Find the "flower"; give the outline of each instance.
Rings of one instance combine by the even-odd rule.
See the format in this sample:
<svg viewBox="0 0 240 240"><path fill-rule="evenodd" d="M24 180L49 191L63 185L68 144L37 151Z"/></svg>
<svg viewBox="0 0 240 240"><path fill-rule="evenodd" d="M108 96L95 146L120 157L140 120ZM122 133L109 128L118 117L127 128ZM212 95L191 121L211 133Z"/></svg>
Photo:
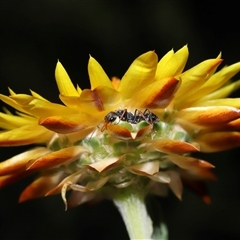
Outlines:
<svg viewBox="0 0 240 240"><path fill-rule="evenodd" d="M7 110L0 114L0 126L5 130L0 133L0 146L16 146L32 144L40 145L0 163L0 187L4 186L32 173L39 172L37 179L23 191L18 201L22 202L34 198L60 193L66 206L72 207L91 200L98 200L107 196L112 198L127 222L126 217L121 209L123 204L129 196L138 195L141 203L148 191L161 195L166 193L166 187L170 188L180 200L182 193L182 182L198 192L206 202L211 201L204 191L198 191L199 184L204 180L212 180L216 178L211 170L215 167L206 161L190 156L193 152L213 152L227 150L240 145L240 99L225 98L240 86L240 81L230 82L231 78L240 70L240 62L225 67L214 73L222 61L219 57L205 61L183 72L188 56L188 47L185 46L175 53L172 49L158 62L157 54L152 50L136 58L121 80L114 78L110 81L100 64L90 56L88 70L92 89L75 88L61 63L57 63L55 74L61 100L64 105L50 102L31 90L31 95L17 94L10 90L10 96L0 95L1 100L17 110L17 115L13 115ZM66 192L69 190L73 190L67 201ZM151 227L151 222L146 213L146 221ZM151 236L152 230L150 226L148 233L144 236ZM130 234L131 237L137 236L139 232ZM134 232L127 224L128 232Z"/></svg>

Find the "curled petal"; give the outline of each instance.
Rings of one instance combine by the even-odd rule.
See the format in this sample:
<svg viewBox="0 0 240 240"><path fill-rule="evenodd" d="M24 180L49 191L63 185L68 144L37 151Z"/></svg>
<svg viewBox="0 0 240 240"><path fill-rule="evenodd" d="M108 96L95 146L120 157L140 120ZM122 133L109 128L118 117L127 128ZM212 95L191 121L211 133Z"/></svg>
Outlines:
<svg viewBox="0 0 240 240"><path fill-rule="evenodd" d="M68 163L79 158L82 153L87 151L87 149L85 147L81 146L71 146L73 147L64 148L58 151L55 151L48 154L44 156L39 158L35 161L33 162L31 161L28 165L27 170L34 169L43 169L56 167L65 163Z"/></svg>
<svg viewBox="0 0 240 240"><path fill-rule="evenodd" d="M159 161L148 161L150 162L146 162L135 165L130 166L126 166L125 168L132 172L137 174L140 175L147 176L151 176L159 172L159 168L160 164Z"/></svg>
<svg viewBox="0 0 240 240"><path fill-rule="evenodd" d="M207 190L206 185L205 183L201 181L191 180L183 178L182 179L182 180L185 186L186 186L202 198L202 199L205 203L210 204L211 202L211 200L208 194Z"/></svg>
<svg viewBox="0 0 240 240"><path fill-rule="evenodd" d="M134 61L124 75L121 81L117 90L121 93L124 99L128 99L132 97L137 91L146 87L154 81L155 77L155 73L157 65L158 58L156 53L154 51L150 51L146 53L141 55L136 59Z"/></svg>
<svg viewBox="0 0 240 240"><path fill-rule="evenodd" d="M133 139L133 138L130 131L127 129L119 125L111 124L110 123L107 127L107 130L111 136L118 138L118 139L127 140Z"/></svg>
<svg viewBox="0 0 240 240"><path fill-rule="evenodd" d="M178 169L178 170L180 173L182 178L186 178L192 180L207 180L216 181L217 179L214 173L213 173L211 168L192 168L190 169Z"/></svg>
<svg viewBox="0 0 240 240"><path fill-rule="evenodd" d="M92 115L84 113L78 113L80 114L76 114L65 116L53 116L42 119L39 120L39 124L43 126L52 131L65 134L68 133L76 132L87 128L92 128L92 129L100 122L92 116Z"/></svg>
<svg viewBox="0 0 240 240"><path fill-rule="evenodd" d="M177 165L181 168L186 169L204 168L213 168L215 167L211 164L203 160L195 159L197 158L183 156L177 155L168 155L167 158L171 161Z"/></svg>
<svg viewBox="0 0 240 240"><path fill-rule="evenodd" d="M55 173L46 174L39 177L26 188L25 189L21 194L19 200L20 203L28 200L45 196L45 194L59 183L62 179L64 174L60 172L53 172Z"/></svg>
<svg viewBox="0 0 240 240"><path fill-rule="evenodd" d="M92 164L85 165L89 168L93 170L98 172L102 172L107 170L112 167L117 165L121 159L122 158L115 157L111 157L113 158L107 158L99 161Z"/></svg>
<svg viewBox="0 0 240 240"><path fill-rule="evenodd" d="M182 154L193 152L197 152L199 151L199 147L198 144L192 144L185 142L177 140L169 139L159 139L157 140L153 140L149 146L150 149L154 148L155 149L165 153Z"/></svg>
<svg viewBox="0 0 240 240"><path fill-rule="evenodd" d="M82 169L70 175L62 180L57 186L46 193L45 196L47 196L57 194L61 192L63 187L66 186L70 187L68 186L75 183L76 183L84 171L86 169Z"/></svg>
<svg viewBox="0 0 240 240"><path fill-rule="evenodd" d="M77 206L86 202L88 202L95 198L97 194L94 192L87 192L73 191L70 196L67 202L67 207L70 208Z"/></svg>
<svg viewBox="0 0 240 240"><path fill-rule="evenodd" d="M151 176L148 177L154 181L164 183L170 183L171 181L171 179L168 173L163 171L160 171Z"/></svg>
<svg viewBox="0 0 240 240"><path fill-rule="evenodd" d="M30 160L34 160L38 158L51 152L49 149L43 147L39 147L34 149L33 149L14 156L14 157L11 158L0 163L0 175L6 175L15 173L19 172L27 170L26 169L26 165Z"/></svg>
<svg viewBox="0 0 240 240"><path fill-rule="evenodd" d="M32 171L23 171L25 172L20 172L9 175L0 176L0 188L4 187L8 185L18 181L32 174L34 172Z"/></svg>
<svg viewBox="0 0 240 240"><path fill-rule="evenodd" d="M86 186L86 189L89 191L94 191L100 188L108 181L109 177L107 176L108 177L103 177L95 181L89 181Z"/></svg>
<svg viewBox="0 0 240 240"><path fill-rule="evenodd" d="M66 71L60 62L58 60L55 71L55 76L57 84L60 94L62 94L68 96L79 96L79 94L73 85Z"/></svg>
<svg viewBox="0 0 240 240"><path fill-rule="evenodd" d="M177 118L181 118L191 123L196 124L202 126L208 126L220 124L224 124L239 118L240 116L240 110L236 108L224 106L220 106L216 107L197 107L184 109L178 112L176 116Z"/></svg>
<svg viewBox="0 0 240 240"><path fill-rule="evenodd" d="M166 78L152 83L147 86L140 91L135 93L135 94L131 99L127 105L131 107L135 106L135 108L163 108L167 106L170 103L174 96L174 94L178 88L179 84L179 80L178 80L174 78Z"/></svg>
<svg viewBox="0 0 240 240"><path fill-rule="evenodd" d="M69 142L73 143L78 141L81 140L87 136L91 133L93 134L95 130L92 129L94 128L88 128L84 129L80 130L82 131L75 132L68 134L67 133L67 138L69 141ZM89 138L90 141L92 135L90 135Z"/></svg>
<svg viewBox="0 0 240 240"><path fill-rule="evenodd" d="M240 133L238 132L209 132L211 133L201 134L201 133L196 136L196 139L200 145L201 151L204 152L213 152L222 151L234 148L240 146Z"/></svg>
<svg viewBox="0 0 240 240"><path fill-rule="evenodd" d="M36 124L31 124L33 125L28 125L15 129L9 131L3 132L0 133L0 146L19 146L31 144L42 143L48 142L49 140L53 135L54 134L47 130L43 127Z"/></svg>
<svg viewBox="0 0 240 240"><path fill-rule="evenodd" d="M107 182L108 178L109 177L104 177L106 178L102 178L96 181L89 182L86 187L85 187L81 185L75 184L70 183L72 182L66 182L63 186L61 190L62 199L63 199L65 205L65 209L66 211L68 206L67 202L66 197L66 192L69 186L72 190L83 192L92 191L99 189L97 188L100 188Z"/></svg>
<svg viewBox="0 0 240 240"><path fill-rule="evenodd" d="M88 65L88 71L91 84L91 89L95 89L96 87L103 86L110 88L113 88L113 86L110 80L105 72L101 66L94 58L90 56L89 62Z"/></svg>
<svg viewBox="0 0 240 240"><path fill-rule="evenodd" d="M232 130L232 128L239 129L240 129L240 118L238 119L237 119L228 123L227 126L231 128Z"/></svg>
<svg viewBox="0 0 240 240"><path fill-rule="evenodd" d="M168 77L172 77L177 76L182 73L183 70L187 61L188 57L189 54L187 45L184 46L184 47L179 50L175 53L172 50L165 55L159 62L157 66L156 77L156 79L159 79Z"/></svg>
<svg viewBox="0 0 240 240"><path fill-rule="evenodd" d="M148 125L144 127L139 130L138 131L136 135L135 136L132 134L133 139L138 139L143 137L147 135L146 134L150 133L152 130L153 126L149 125Z"/></svg>
<svg viewBox="0 0 240 240"><path fill-rule="evenodd" d="M179 173L175 171L167 171L167 172L169 175L171 179L170 184L169 182L169 186L172 191L178 198L179 199L181 200L182 199L182 195L183 189L182 183Z"/></svg>

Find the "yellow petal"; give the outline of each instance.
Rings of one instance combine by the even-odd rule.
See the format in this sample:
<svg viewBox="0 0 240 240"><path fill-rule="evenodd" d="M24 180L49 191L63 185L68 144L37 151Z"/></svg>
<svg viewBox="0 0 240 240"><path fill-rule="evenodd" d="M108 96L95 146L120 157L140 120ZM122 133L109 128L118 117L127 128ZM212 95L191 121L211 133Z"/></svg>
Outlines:
<svg viewBox="0 0 240 240"><path fill-rule="evenodd" d="M90 56L89 62L88 65L88 71L91 84L91 89L95 89L96 87L103 86L110 88L113 88L113 86L110 80L107 75L104 71L100 64L92 57Z"/></svg>
<svg viewBox="0 0 240 240"><path fill-rule="evenodd" d="M37 122L37 119L33 118L26 118L14 115L6 114L0 112L0 124L1 128L9 130L26 125L32 124Z"/></svg>
<svg viewBox="0 0 240 240"><path fill-rule="evenodd" d="M209 94L201 98L200 101L204 101L208 100L224 98L231 94L233 91L237 90L240 86L240 80L237 81L223 87L218 90L216 90L216 91Z"/></svg>
<svg viewBox="0 0 240 240"><path fill-rule="evenodd" d="M168 52L159 62L157 66L156 77L156 79L159 79L164 78L177 76L182 73L183 70L187 61L189 53L188 52L188 48L186 44L185 46L173 54L173 51Z"/></svg>
<svg viewBox="0 0 240 240"><path fill-rule="evenodd" d="M88 114L82 113L78 113L80 114L75 114L67 116L55 116L44 118L39 120L39 124L52 131L59 133L63 133L63 134L75 132L86 129L90 128L93 129L96 127L99 122L100 121L96 119L92 116Z"/></svg>
<svg viewBox="0 0 240 240"><path fill-rule="evenodd" d="M155 149L162 152L167 153L182 154L199 151L199 146L195 144L195 145L185 142L177 140L169 139L160 139L156 140L153 140L150 145L150 149L154 148Z"/></svg>
<svg viewBox="0 0 240 240"><path fill-rule="evenodd" d="M0 163L0 175L6 175L15 173L23 171L26 171L26 167L27 163L31 160L34 160L50 152L50 150L46 148L42 147L39 147L28 151L26 151Z"/></svg>
<svg viewBox="0 0 240 240"><path fill-rule="evenodd" d="M30 161L27 167L27 170L38 169L43 169L56 167L66 163L68 163L77 159L81 156L82 153L87 151L88 150L84 147L80 146L71 146L73 147L69 147L61 149L62 150L52 152L41 157L34 161Z"/></svg>
<svg viewBox="0 0 240 240"><path fill-rule="evenodd" d="M101 86L91 90L87 89L83 90L83 91L80 97L80 100L83 106L84 103L86 110L89 109L89 112L92 110L90 110L93 106L94 107L93 110L103 111L108 108L111 107L117 106L120 102L122 100L121 95L120 93L115 90L116 89Z"/></svg>
<svg viewBox="0 0 240 240"><path fill-rule="evenodd" d="M45 196L46 193L54 187L61 181L63 177L63 173L59 172L54 172L52 173L43 175L39 177L34 181L26 188L24 190L21 194L19 200L20 203L28 200L37 198Z"/></svg>
<svg viewBox="0 0 240 240"><path fill-rule="evenodd" d="M73 85L66 71L60 62L58 60L55 71L55 76L57 84L60 94L62 94L68 96L79 96L79 94L78 92Z"/></svg>
<svg viewBox="0 0 240 240"><path fill-rule="evenodd" d="M160 162L158 161L150 161L142 163L135 165L129 166L125 166L125 168L134 173L139 174L137 175L150 176L155 174L160 171L159 170Z"/></svg>
<svg viewBox="0 0 240 240"><path fill-rule="evenodd" d="M154 81L157 64L157 60L158 60L156 53L154 51L150 51L144 54L143 54L136 59L134 61L129 68L122 78L122 79L117 90L120 91L124 99L128 99L132 97L135 93L144 88L150 84Z"/></svg>
<svg viewBox="0 0 240 240"><path fill-rule="evenodd" d="M53 135L54 134L47 130L43 127L36 124L31 124L33 125L27 125L19 128L4 132L0 133L0 146L19 146L31 144L42 143L48 142L52 137Z"/></svg>
<svg viewBox="0 0 240 240"><path fill-rule="evenodd" d="M208 94L213 92L222 86L228 81L235 75L240 71L240 62L239 62L232 65L225 67L213 75L212 75L208 81L195 91L193 95L191 96L191 100L194 101L200 99Z"/></svg>
<svg viewBox="0 0 240 240"><path fill-rule="evenodd" d="M33 99L32 101L27 104L22 106L22 108L34 115L38 117L46 117L54 115L67 115L77 113L77 110L69 108L60 104L56 104L54 103L48 102L38 99Z"/></svg>
<svg viewBox="0 0 240 240"><path fill-rule="evenodd" d="M8 87L9 92L10 96L12 96L16 95L16 94L12 89Z"/></svg>
<svg viewBox="0 0 240 240"><path fill-rule="evenodd" d="M179 81L177 79L171 78L166 78L159 81L154 82L135 94L131 99L127 105L127 106L137 108L163 108L167 106L170 103L174 96L174 94L177 89L179 85Z"/></svg>
<svg viewBox="0 0 240 240"><path fill-rule="evenodd" d="M34 97L26 94L14 94L16 95L11 95L10 98L16 101L20 106L22 105L26 105L34 99Z"/></svg>
<svg viewBox="0 0 240 240"><path fill-rule="evenodd" d="M102 172L108 170L108 169L117 165L121 159L122 158L115 157L111 157L113 158L109 158L103 159L99 161L92 164L87 164L86 166L89 168L98 172Z"/></svg>
<svg viewBox="0 0 240 240"><path fill-rule="evenodd" d="M223 98L221 99L217 99L202 101L198 101L197 103L193 104L192 103L192 107L199 106L203 107L204 106L228 106L236 108L240 108L240 98Z"/></svg>
<svg viewBox="0 0 240 240"><path fill-rule="evenodd" d="M64 104L68 107L73 108L80 110L81 108L81 102L79 96L68 96L61 94L60 93L59 97Z"/></svg>
<svg viewBox="0 0 240 240"><path fill-rule="evenodd" d="M35 92L31 90L30 91L33 97L39 99L49 102L48 100L42 97L42 96Z"/></svg>
<svg viewBox="0 0 240 240"><path fill-rule="evenodd" d="M112 84L115 90L116 89L117 90L120 83L120 79L116 77L112 77L111 80Z"/></svg>
<svg viewBox="0 0 240 240"><path fill-rule="evenodd" d="M209 60L203 61L203 62L195 66L187 71L184 72L178 77L182 80L181 85L177 93L176 94L176 103L184 102L185 99L191 95L194 95L196 90L200 88L211 76L215 71L218 66L222 61L221 59L211 59Z"/></svg>
<svg viewBox="0 0 240 240"><path fill-rule="evenodd" d="M160 71L160 70L164 70L164 68L169 61L174 55L175 54L173 49L172 49L164 55L159 61L157 65L156 76L159 76L157 79L160 77ZM167 77L169 77L168 75Z"/></svg>
<svg viewBox="0 0 240 240"><path fill-rule="evenodd" d="M21 112L23 112L29 114L29 112L28 112L21 107L16 101L11 98L4 95L0 94L0 100L1 100L8 105L12 107Z"/></svg>
<svg viewBox="0 0 240 240"><path fill-rule="evenodd" d="M176 118L181 118L191 123L196 124L202 126L214 126L217 124L222 124L227 123L236 119L240 117L240 110L232 107L219 106L217 107L197 107L184 109L177 113Z"/></svg>

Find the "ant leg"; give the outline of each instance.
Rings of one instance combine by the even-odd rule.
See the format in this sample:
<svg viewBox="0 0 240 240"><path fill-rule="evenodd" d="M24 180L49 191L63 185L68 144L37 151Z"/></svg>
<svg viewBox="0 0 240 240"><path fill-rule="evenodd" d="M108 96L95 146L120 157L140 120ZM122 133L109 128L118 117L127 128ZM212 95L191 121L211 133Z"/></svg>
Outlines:
<svg viewBox="0 0 240 240"><path fill-rule="evenodd" d="M138 116L140 111L137 109L135 109L132 121L133 123L137 123L137 116Z"/></svg>
<svg viewBox="0 0 240 240"><path fill-rule="evenodd" d="M109 123L110 122L104 122L103 126L101 128L101 132L105 131L106 130Z"/></svg>
<svg viewBox="0 0 240 240"><path fill-rule="evenodd" d="M119 117L119 121L118 124L121 120L123 121L127 121L127 109L124 109L122 114L120 114L122 115L117 117ZM125 118L124 119L124 117L125 117ZM124 120L122 120L122 119L123 119Z"/></svg>
<svg viewBox="0 0 240 240"><path fill-rule="evenodd" d="M149 125L151 125L152 130L154 125L153 123L153 119L152 114L149 109L145 109L142 116Z"/></svg>

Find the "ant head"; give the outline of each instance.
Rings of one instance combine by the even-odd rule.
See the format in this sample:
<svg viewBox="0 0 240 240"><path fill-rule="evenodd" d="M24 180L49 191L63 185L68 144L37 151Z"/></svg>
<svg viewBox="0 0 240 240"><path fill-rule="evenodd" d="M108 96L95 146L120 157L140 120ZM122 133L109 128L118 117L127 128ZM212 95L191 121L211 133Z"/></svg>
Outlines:
<svg viewBox="0 0 240 240"><path fill-rule="evenodd" d="M115 112L111 112L107 114L104 118L105 122L110 123L114 122L116 120L117 116Z"/></svg>

